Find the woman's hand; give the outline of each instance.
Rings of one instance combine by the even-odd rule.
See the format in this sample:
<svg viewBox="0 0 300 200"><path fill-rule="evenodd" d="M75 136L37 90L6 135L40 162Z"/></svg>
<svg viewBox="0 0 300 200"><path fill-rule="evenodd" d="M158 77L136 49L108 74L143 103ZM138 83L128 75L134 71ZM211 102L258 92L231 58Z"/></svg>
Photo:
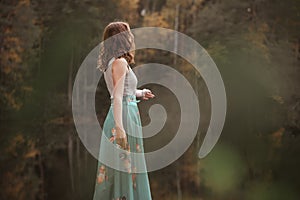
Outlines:
<svg viewBox="0 0 300 200"><path fill-rule="evenodd" d="M129 144L128 146L127 138L126 134L124 130L118 127L116 127L116 144L120 146L122 149L127 150L128 150Z"/></svg>
<svg viewBox="0 0 300 200"><path fill-rule="evenodd" d="M117 145L124 149L127 149L127 137L125 131L123 127L122 114L122 101L123 97L124 87L125 78L127 70L127 62L126 60L122 58L123 59L117 59L113 61L112 66L112 72L114 88L113 93L113 110L114 118L116 129L116 133L115 137Z"/></svg>
<svg viewBox="0 0 300 200"><path fill-rule="evenodd" d="M151 90L147 89L143 89L142 92L142 99L144 100L148 100L150 98L154 98L155 96L152 92Z"/></svg>

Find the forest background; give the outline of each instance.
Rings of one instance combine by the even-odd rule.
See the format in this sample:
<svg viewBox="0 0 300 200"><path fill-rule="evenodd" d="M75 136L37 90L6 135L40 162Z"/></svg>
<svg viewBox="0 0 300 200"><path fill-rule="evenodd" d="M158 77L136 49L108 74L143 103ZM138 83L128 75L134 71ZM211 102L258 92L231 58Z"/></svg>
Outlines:
<svg viewBox="0 0 300 200"><path fill-rule="evenodd" d="M153 199L220 200L295 200L300 198L300 159L300 136L300 97L299 93L300 79L300 0L294 0L141 0L13 0L1 0L0 37L0 178L0 199L37 200L51 199L62 200L92 199L95 180L97 160L88 153L77 135L72 116L71 102L73 84L78 69L86 56L101 40L103 29L111 21L126 20L132 28L155 26L177 30L193 38L205 48L214 60L223 78L227 95L227 115L222 135L212 152L205 159L199 159L197 155L208 126L210 114L210 100L206 86L200 74L186 61L167 52L151 49L137 50L136 55L136 66L144 63L155 62L172 66L187 78L198 95L201 109L201 120L198 134L190 148L175 162L163 169L149 173ZM150 83L148 87L158 96L152 101L139 103L143 125L149 123L148 109L154 103L161 103L173 117L167 121L163 130L153 138L145 139L146 152L158 149L171 140L176 132L178 117L178 104L168 101L175 96L165 88ZM109 96L102 78L96 96L97 117L102 124L109 105Z"/></svg>

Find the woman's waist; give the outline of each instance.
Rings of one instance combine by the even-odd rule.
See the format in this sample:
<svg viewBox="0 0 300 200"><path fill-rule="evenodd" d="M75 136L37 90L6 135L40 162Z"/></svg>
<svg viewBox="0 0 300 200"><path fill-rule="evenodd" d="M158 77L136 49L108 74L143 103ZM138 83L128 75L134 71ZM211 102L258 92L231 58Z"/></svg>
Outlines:
<svg viewBox="0 0 300 200"><path fill-rule="evenodd" d="M124 95L122 101L124 103L138 103L141 101L136 99L136 95ZM114 98L112 97L109 99L111 100L111 104L113 104Z"/></svg>

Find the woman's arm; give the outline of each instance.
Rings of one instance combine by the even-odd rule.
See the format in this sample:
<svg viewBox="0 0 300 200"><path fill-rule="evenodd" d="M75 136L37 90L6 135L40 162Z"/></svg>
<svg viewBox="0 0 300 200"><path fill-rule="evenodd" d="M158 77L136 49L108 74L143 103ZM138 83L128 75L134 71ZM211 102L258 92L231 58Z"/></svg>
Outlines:
<svg viewBox="0 0 300 200"><path fill-rule="evenodd" d="M149 100L147 99L152 98L156 96L151 92L151 90L144 88L145 89L140 90L142 89L137 89L136 92L136 97L140 97L144 100Z"/></svg>
<svg viewBox="0 0 300 200"><path fill-rule="evenodd" d="M116 128L116 136L119 140L121 138L126 139L126 134L123 126L122 115L122 104L123 98L124 86L125 78L127 70L127 62L123 59L116 59L112 64L112 73L114 89L113 90L113 109L114 117ZM121 141L121 147L125 147L123 142L127 142L125 141ZM118 144L118 139L117 142Z"/></svg>
<svg viewBox="0 0 300 200"><path fill-rule="evenodd" d="M143 97L145 94L144 90L146 89L137 89L136 92L136 97Z"/></svg>

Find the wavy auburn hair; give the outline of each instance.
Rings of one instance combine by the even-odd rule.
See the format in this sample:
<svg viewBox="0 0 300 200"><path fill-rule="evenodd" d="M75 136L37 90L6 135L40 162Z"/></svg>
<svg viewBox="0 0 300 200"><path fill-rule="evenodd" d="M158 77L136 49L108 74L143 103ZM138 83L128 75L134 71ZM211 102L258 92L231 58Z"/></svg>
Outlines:
<svg viewBox="0 0 300 200"><path fill-rule="evenodd" d="M115 21L117 22L112 22L107 25L104 30L100 47L100 51L98 60L97 64L97 68L104 72L107 68L109 60L114 57L119 58L123 57L127 60L128 64L133 64L135 63L134 58L134 54L135 54L134 50L135 48L134 37L130 30L129 24L125 22L119 21Z"/></svg>

